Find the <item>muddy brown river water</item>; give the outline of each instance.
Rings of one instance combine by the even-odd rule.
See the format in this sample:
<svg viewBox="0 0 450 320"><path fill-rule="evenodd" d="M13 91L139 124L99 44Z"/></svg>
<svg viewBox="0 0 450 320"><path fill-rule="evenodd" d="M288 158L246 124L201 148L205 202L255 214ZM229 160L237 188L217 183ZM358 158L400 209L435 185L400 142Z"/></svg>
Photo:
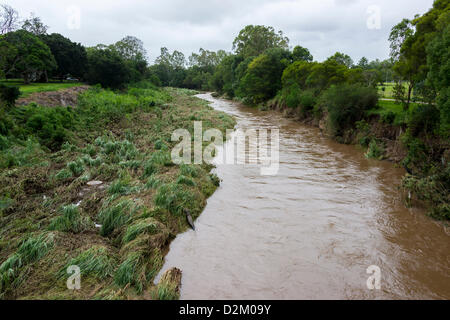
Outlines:
<svg viewBox="0 0 450 320"><path fill-rule="evenodd" d="M342 145L323 137L318 129L284 118L277 112L263 112L227 101L213 98L210 94L201 94L200 98L211 101L214 108L235 116L238 129L280 127L280 170L277 176L262 176L258 167L247 165L218 165L216 172L223 181L221 186L209 200L205 210L196 222L196 232L190 231L179 236L172 244L162 272L176 266L183 270L182 299L450 299L450 230L429 218L420 209L405 209L398 187L405 172L389 163L366 159L362 151L353 146ZM367 286L367 268L374 265L381 269L381 290L369 290Z"/></svg>

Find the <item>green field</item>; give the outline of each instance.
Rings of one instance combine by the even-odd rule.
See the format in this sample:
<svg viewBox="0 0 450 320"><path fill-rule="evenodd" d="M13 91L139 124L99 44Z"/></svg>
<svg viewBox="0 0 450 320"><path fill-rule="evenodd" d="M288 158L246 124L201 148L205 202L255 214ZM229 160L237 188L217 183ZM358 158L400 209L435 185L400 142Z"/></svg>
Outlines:
<svg viewBox="0 0 450 320"><path fill-rule="evenodd" d="M22 80L18 79L13 79L9 80L0 80L0 84L3 84L11 86L19 86L21 93L21 97L26 97L33 93L40 92L57 91L62 89L66 89L82 85L82 83L78 82L58 82L38 83L24 84Z"/></svg>
<svg viewBox="0 0 450 320"><path fill-rule="evenodd" d="M380 100L378 104L379 109L372 110L368 113L371 115L379 115L383 119L388 119L390 116L392 120L387 122L395 125L401 125L406 123L408 115L415 109L420 105L416 103L410 103L409 111L405 111L402 107L404 106L393 101Z"/></svg>
<svg viewBox="0 0 450 320"><path fill-rule="evenodd" d="M389 99L395 99L394 94L394 88L396 84L393 82L388 82L390 83L385 83L382 85L378 86L378 90L379 92L380 98ZM406 83L404 83L405 93L408 92L408 84ZM384 91L383 89L384 87Z"/></svg>

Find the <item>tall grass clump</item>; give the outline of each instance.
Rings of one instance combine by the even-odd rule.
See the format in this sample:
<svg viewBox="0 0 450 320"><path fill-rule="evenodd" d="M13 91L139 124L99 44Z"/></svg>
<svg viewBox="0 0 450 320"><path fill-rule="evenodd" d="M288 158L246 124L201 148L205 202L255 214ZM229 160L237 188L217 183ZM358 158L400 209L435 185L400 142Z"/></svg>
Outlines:
<svg viewBox="0 0 450 320"><path fill-rule="evenodd" d="M134 240L139 236L144 234L148 234L152 235L158 232L161 228L161 224L157 221L151 218L146 219L138 221L134 224L128 227L126 232L123 238L123 243L125 244L130 242Z"/></svg>
<svg viewBox="0 0 450 320"><path fill-rule="evenodd" d="M138 293L142 292L146 281L147 281L145 273L145 258L143 254L139 252L133 252L128 255L126 260L120 265L115 274L114 278L115 284L122 287L126 287L127 285L131 285L135 288Z"/></svg>
<svg viewBox="0 0 450 320"><path fill-rule="evenodd" d="M52 231L71 232L77 234L85 231L89 229L92 225L92 221L87 217L82 217L78 207L74 205L70 205L62 207L61 212L62 210L62 215L56 218L51 222L49 226L49 230Z"/></svg>
<svg viewBox="0 0 450 320"><path fill-rule="evenodd" d="M22 241L19 246L16 252L10 256L7 260L0 265L0 298L1 298L10 291L20 286L25 277L21 272L24 267L37 261L44 257L53 247L54 243L54 235L50 233L47 233L36 236L32 236Z"/></svg>
<svg viewBox="0 0 450 320"><path fill-rule="evenodd" d="M108 207L100 212L99 217L102 227L100 233L104 237L108 236L112 233L117 229L121 227L130 221L132 217L136 210L135 205L131 201L125 200L115 205Z"/></svg>
<svg viewBox="0 0 450 320"><path fill-rule="evenodd" d="M157 194L154 201L156 205L162 208L167 210L173 214L177 215L181 215L184 208L190 208L195 202L195 197L193 193L177 184L165 184L158 188Z"/></svg>
<svg viewBox="0 0 450 320"><path fill-rule="evenodd" d="M75 265L79 267L81 272L81 276L91 276L101 280L113 276L114 272L114 262L112 258L110 253L106 247L100 246L95 246L85 251L84 251L76 257L71 259L66 265L65 267L60 270L59 274L59 278L63 278L66 274L66 271L69 266L73 266Z"/></svg>

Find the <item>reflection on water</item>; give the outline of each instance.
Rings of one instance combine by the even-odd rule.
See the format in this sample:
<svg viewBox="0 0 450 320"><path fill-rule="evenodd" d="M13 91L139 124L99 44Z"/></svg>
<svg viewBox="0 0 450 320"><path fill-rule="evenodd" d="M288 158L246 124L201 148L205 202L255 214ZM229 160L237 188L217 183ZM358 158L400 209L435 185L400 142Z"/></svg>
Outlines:
<svg viewBox="0 0 450 320"><path fill-rule="evenodd" d="M180 235L172 244L163 271L175 266L183 270L182 299L450 299L450 237L442 226L427 217L418 209L406 209L402 203L397 187L404 172L388 163L364 159L361 151L352 146L337 144L322 136L319 130L282 117L277 112L262 112L227 101L215 99L208 94L198 96L212 102L212 106L235 116L241 129L280 127L280 170L277 176L261 176L257 166L218 165L217 172L223 181L219 190L209 199L207 207L196 223L197 230ZM382 273L382 290L368 291L366 269L372 265L380 266Z"/></svg>

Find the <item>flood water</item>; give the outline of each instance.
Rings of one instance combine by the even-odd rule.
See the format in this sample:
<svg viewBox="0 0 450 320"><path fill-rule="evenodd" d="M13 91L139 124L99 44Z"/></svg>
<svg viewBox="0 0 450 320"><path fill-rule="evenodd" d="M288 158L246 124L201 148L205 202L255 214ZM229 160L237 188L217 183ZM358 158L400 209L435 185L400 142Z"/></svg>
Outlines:
<svg viewBox="0 0 450 320"><path fill-rule="evenodd" d="M362 151L353 146L338 144L321 135L320 130L283 117L277 112L263 112L227 101L213 98L209 93L198 96L211 102L213 107L236 117L238 129L280 127L280 170L277 176L262 176L258 167L246 165L217 165L217 174L223 181L221 186L209 200L205 210L196 222L196 230L181 235L172 243L163 271L175 266L183 270L182 299L450 299L450 230L429 218L420 209L405 209L398 188L405 171L394 167L391 163L365 159ZM370 291L367 287L367 268L374 265L381 269L381 290Z"/></svg>

